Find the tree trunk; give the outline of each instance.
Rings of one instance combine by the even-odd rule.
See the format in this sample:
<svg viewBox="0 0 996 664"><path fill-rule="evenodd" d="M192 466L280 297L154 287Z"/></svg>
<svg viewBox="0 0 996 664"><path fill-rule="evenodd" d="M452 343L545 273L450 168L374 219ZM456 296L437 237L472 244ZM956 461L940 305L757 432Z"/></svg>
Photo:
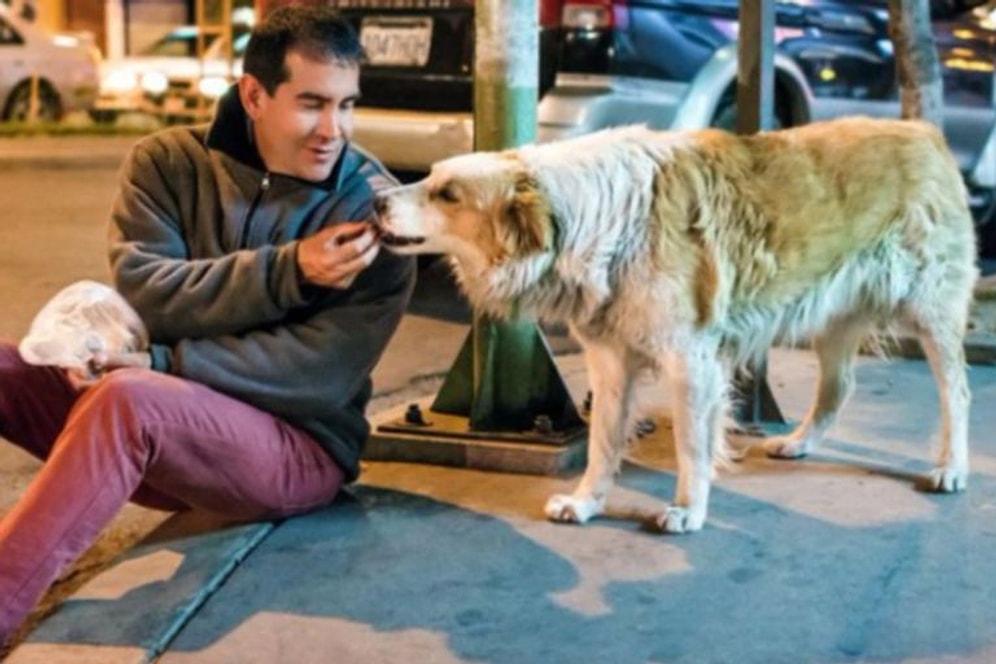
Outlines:
<svg viewBox="0 0 996 664"><path fill-rule="evenodd" d="M929 121L939 127L943 127L943 83L940 64L930 24L930 0L889 0L889 32L894 46L903 118L919 118Z"/></svg>

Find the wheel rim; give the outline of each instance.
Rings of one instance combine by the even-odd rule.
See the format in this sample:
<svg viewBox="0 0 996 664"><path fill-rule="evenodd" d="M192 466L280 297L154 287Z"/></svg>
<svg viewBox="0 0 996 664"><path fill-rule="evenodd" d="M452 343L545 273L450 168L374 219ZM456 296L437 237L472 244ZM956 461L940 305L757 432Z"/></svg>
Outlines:
<svg viewBox="0 0 996 664"><path fill-rule="evenodd" d="M20 122L26 122L32 119L30 115L31 107L31 86L22 84L13 93L8 106L7 119ZM59 104L57 98L49 86L45 84L40 84L38 95L38 105L35 119L39 121L55 121L59 119Z"/></svg>

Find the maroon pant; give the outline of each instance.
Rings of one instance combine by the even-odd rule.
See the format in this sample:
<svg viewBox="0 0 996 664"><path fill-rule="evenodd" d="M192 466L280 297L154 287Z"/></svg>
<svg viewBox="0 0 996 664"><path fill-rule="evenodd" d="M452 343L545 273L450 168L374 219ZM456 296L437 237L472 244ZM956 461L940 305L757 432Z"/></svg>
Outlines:
<svg viewBox="0 0 996 664"><path fill-rule="evenodd" d="M198 384L149 370L123 369L112 372L93 385L78 392L61 370L26 365L12 345L0 343L0 435L46 462L16 506L0 522L0 644L10 636L64 567L84 552L128 500L159 509L199 508L246 520L272 518L302 512L331 502L343 482L343 472L313 438L278 418Z"/></svg>

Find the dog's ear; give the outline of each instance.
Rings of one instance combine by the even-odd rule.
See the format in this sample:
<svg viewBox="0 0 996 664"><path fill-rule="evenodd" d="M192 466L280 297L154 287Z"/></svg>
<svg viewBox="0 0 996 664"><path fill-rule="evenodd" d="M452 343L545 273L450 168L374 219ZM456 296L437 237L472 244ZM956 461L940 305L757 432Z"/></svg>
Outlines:
<svg viewBox="0 0 996 664"><path fill-rule="evenodd" d="M541 252L549 248L551 232L549 205L534 177L524 172L516 173L512 193L503 210L503 220L506 233L506 243L510 252L514 255L523 255Z"/></svg>

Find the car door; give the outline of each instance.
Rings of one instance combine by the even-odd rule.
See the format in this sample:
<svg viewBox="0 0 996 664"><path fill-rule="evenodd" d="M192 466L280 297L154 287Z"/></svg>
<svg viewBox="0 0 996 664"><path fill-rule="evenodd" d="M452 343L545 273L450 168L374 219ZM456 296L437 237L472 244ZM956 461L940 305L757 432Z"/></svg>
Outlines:
<svg viewBox="0 0 996 664"><path fill-rule="evenodd" d="M15 85L27 76L28 66L25 60L26 50L22 35L0 14L0 114L2 114L7 105L7 101Z"/></svg>

